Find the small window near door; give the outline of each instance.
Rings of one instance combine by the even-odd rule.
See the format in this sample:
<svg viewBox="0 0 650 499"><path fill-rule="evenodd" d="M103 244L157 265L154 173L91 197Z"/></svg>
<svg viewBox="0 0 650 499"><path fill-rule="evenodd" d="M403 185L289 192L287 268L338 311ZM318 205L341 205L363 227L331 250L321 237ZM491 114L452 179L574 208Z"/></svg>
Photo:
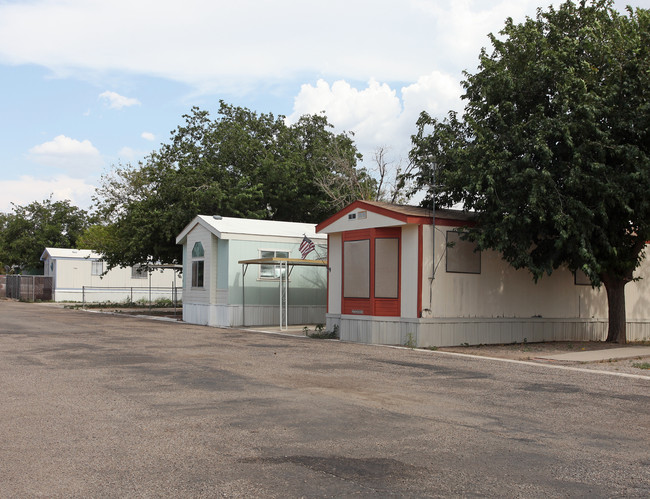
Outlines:
<svg viewBox="0 0 650 499"><path fill-rule="evenodd" d="M459 231L447 231L446 262L446 271L452 273L460 273L481 274L481 251L475 251L476 246L473 242L461 239Z"/></svg>

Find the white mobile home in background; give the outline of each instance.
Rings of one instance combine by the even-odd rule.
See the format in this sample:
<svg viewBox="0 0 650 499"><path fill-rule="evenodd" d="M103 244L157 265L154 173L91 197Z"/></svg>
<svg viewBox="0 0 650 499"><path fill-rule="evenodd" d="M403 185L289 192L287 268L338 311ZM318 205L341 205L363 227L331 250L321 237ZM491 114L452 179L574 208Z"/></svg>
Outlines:
<svg viewBox="0 0 650 499"><path fill-rule="evenodd" d="M53 277L53 300L59 302L67 301L78 302L117 302L145 300L163 298L172 299L172 292L177 283L180 287L180 280L173 269L153 270L149 272L140 267L116 267L105 273L107 267L101 255L91 250L62 248L46 248L41 257L44 264L44 275ZM178 299L182 298L179 292Z"/></svg>
<svg viewBox="0 0 650 499"><path fill-rule="evenodd" d="M241 260L255 260L277 258L289 260L301 260L300 246L305 236L313 241L317 249L307 256L311 258L326 257L326 238L315 234L315 224L206 216L196 216L177 237L176 242L183 245L183 320L190 323L214 326L237 326L276 325L280 322L281 308L279 299L281 282L280 267L275 263L241 264ZM324 261L319 266L293 266L288 276L288 324L325 323L327 275Z"/></svg>

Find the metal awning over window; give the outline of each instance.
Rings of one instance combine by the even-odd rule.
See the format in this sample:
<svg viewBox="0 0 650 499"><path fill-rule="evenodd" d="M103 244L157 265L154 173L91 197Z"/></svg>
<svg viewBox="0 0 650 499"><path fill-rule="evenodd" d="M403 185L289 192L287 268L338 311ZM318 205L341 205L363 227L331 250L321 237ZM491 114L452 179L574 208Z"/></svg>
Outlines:
<svg viewBox="0 0 650 499"><path fill-rule="evenodd" d="M284 258L274 257L272 258L261 258L245 260L240 260L238 263L242 264L242 310L243 314L242 321L243 326L245 326L245 310L246 306L245 297L245 276L249 265L276 265L280 268L279 277L280 322L280 330L288 329L288 288L289 278L294 267L296 266L327 267L327 262L324 260L314 260L291 258Z"/></svg>

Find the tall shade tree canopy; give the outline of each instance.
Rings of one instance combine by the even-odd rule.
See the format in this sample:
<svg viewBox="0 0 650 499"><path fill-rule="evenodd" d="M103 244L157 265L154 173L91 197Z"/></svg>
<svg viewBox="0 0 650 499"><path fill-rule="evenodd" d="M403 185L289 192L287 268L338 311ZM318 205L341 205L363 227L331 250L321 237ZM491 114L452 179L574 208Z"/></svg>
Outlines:
<svg viewBox="0 0 650 499"><path fill-rule="evenodd" d="M595 287L604 284L609 301L609 341L626 342L624 285L634 279L634 271L644 257L645 244L650 238L650 10L629 9L624 15L615 11L610 0L562 4L558 9L538 10L537 16L517 25L509 18L499 36L490 35L492 50L482 50L477 73L464 73L465 107L461 117L452 112L441 122L422 112L410 157L418 165L417 185L428 193L424 203L448 206L459 203L476 212L479 224L467 234L482 249L495 249L516 268L527 268L536 280L561 266L584 271Z"/></svg>
<svg viewBox="0 0 650 499"><path fill-rule="evenodd" d="M96 242L94 249L103 253L109 266L123 266L154 261L172 263L181 262L181 248L175 244L175 236L198 214L215 214L227 216L316 223L336 212L321 186L332 186L336 194L350 202L374 190L374 180L364 169L356 167L360 156L350 135L333 133L325 115L305 115L292 125L286 124L284 117L262 114L221 102L218 118L212 119L207 112L195 107L184 117L185 123L172 132L170 140L138 166L120 165L104 177L95 197L96 208L107 224L102 228L93 228L87 236ZM356 173L358 182L352 183L330 181L345 176L349 167Z"/></svg>
<svg viewBox="0 0 650 499"><path fill-rule="evenodd" d="M93 219L86 211L74 206L68 201L54 201L50 198L40 202L33 202L25 206L14 205L12 213L0 214L0 261L5 272L5 266L15 271L42 273L43 266L40 257L46 247L73 248L77 247L77 241L81 234L93 223Z"/></svg>

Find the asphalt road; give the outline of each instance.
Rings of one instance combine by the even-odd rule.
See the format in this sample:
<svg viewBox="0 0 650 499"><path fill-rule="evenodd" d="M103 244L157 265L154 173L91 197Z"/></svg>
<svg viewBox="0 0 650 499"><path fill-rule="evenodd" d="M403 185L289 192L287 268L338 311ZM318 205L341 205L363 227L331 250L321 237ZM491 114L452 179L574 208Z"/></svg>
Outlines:
<svg viewBox="0 0 650 499"><path fill-rule="evenodd" d="M0 301L0 497L347 497L351 496L410 497L650 497L650 379L638 379L444 355L436 353L269 335L59 309L41 305Z"/></svg>

